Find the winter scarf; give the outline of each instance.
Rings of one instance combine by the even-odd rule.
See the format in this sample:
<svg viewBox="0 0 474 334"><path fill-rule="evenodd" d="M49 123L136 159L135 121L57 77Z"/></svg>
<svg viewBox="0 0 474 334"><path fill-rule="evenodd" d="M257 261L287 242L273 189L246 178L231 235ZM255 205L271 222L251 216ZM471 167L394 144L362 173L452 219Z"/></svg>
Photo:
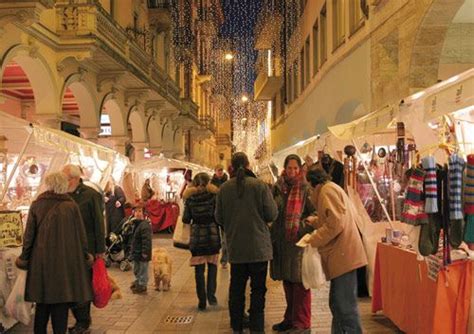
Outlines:
<svg viewBox="0 0 474 334"><path fill-rule="evenodd" d="M474 154L467 155L466 176L464 199L464 209L465 213L470 215L474 215Z"/></svg>
<svg viewBox="0 0 474 334"><path fill-rule="evenodd" d="M448 172L449 186L449 199L450 207L449 205L450 216L449 216L451 220L456 220L463 219L462 204L462 187L463 171L465 162L462 158L456 154L452 154L449 159L449 168Z"/></svg>
<svg viewBox="0 0 474 334"><path fill-rule="evenodd" d="M429 156L422 159L422 165L426 173L424 184L425 194L425 213L438 213L437 192L436 165L435 157Z"/></svg>
<svg viewBox="0 0 474 334"><path fill-rule="evenodd" d="M424 211L424 204L422 199L423 191L423 184L425 173L422 169L416 168L413 172L409 179L408 184L404 206L402 214L402 221L408 224L417 226L418 225L422 225L427 223L428 219L427 215Z"/></svg>
<svg viewBox="0 0 474 334"><path fill-rule="evenodd" d="M288 194L285 211L285 236L286 240L292 242L296 241L302 213L303 213L304 196L303 181L301 175L292 180L287 176L285 171L283 171L282 176L278 181L280 188L284 194Z"/></svg>

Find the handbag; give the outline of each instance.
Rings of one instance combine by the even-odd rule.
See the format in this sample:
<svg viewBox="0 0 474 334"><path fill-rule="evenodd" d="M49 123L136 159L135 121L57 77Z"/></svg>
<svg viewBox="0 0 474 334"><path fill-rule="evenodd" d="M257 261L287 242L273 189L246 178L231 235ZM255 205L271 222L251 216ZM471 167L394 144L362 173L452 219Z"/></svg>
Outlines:
<svg viewBox="0 0 474 334"><path fill-rule="evenodd" d="M302 261L302 283L306 289L317 289L325 285L326 279L322 266L321 261L321 257L317 249L311 246L312 245L307 245L304 250Z"/></svg>
<svg viewBox="0 0 474 334"><path fill-rule="evenodd" d="M103 308L107 305L111 298L112 292L112 287L108 277L104 259L98 257L94 262L92 269L93 271L93 278L92 282L94 298L92 303L98 308Z"/></svg>
<svg viewBox="0 0 474 334"><path fill-rule="evenodd" d="M25 301L25 293L26 285L27 271L23 270L18 270L17 277L11 292L6 302L5 307L6 312L8 315L26 325L30 323L31 319L31 315L33 303Z"/></svg>
<svg viewBox="0 0 474 334"><path fill-rule="evenodd" d="M173 246L177 248L185 249L189 249L191 228L190 224L184 224L182 221L182 216L180 215L177 220L176 226L173 235Z"/></svg>

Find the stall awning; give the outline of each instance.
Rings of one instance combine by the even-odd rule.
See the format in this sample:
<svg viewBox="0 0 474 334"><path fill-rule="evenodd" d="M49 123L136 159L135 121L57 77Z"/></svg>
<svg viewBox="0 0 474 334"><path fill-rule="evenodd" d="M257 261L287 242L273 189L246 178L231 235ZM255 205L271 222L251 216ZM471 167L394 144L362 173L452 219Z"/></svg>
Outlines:
<svg viewBox="0 0 474 334"><path fill-rule="evenodd" d="M351 122L333 126L327 128L336 138L343 140L350 140L356 138L373 134L389 128L394 122L398 114L398 106L394 105L390 105L383 108Z"/></svg>
<svg viewBox="0 0 474 334"><path fill-rule="evenodd" d="M185 161L176 159L168 158L161 156L156 156L149 159L144 160L134 163L131 167L133 171L140 171L153 170L161 168L176 168L189 169L196 173L201 172L205 172L211 174L214 172L210 169L200 165Z"/></svg>

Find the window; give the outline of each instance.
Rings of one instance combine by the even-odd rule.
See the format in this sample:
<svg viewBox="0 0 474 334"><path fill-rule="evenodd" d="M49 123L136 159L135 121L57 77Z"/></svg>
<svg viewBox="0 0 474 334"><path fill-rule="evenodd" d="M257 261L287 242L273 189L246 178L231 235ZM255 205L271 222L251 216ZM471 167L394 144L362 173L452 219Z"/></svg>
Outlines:
<svg viewBox="0 0 474 334"><path fill-rule="evenodd" d="M305 87L305 64L305 60L304 51L305 53L304 47L303 47L300 52L299 62L300 64L300 72L299 70L300 78L300 88L299 92L302 93Z"/></svg>
<svg viewBox="0 0 474 334"><path fill-rule="evenodd" d="M298 59L294 62L293 67L293 101L296 100L299 95L298 86Z"/></svg>
<svg viewBox="0 0 474 334"><path fill-rule="evenodd" d="M305 78L305 87L309 84L310 78L310 40L309 36L308 36L305 43L305 50L304 48L305 54L305 60L304 58L305 64L305 70L304 74Z"/></svg>
<svg viewBox="0 0 474 334"><path fill-rule="evenodd" d="M333 50L337 49L337 48L344 43L345 35L345 17L344 4L344 0L333 0Z"/></svg>
<svg viewBox="0 0 474 334"><path fill-rule="evenodd" d="M319 62L319 49L318 45L319 39L318 33L319 34L318 22L316 21L315 25L313 27L313 72L313 76L315 76L318 70Z"/></svg>
<svg viewBox="0 0 474 334"><path fill-rule="evenodd" d="M319 35L320 41L320 56L321 66L327 59L327 14L326 5L324 5L321 11L320 16L320 37Z"/></svg>
<svg viewBox="0 0 474 334"><path fill-rule="evenodd" d="M350 33L352 34L354 33L363 25L364 21L364 16L362 12L361 5L361 0L353 0L349 1L349 15Z"/></svg>
<svg viewBox="0 0 474 334"><path fill-rule="evenodd" d="M277 112L277 108L276 104L277 100L276 96L272 99L271 103L271 107L272 123L276 123L275 122L278 117Z"/></svg>
<svg viewBox="0 0 474 334"><path fill-rule="evenodd" d="M285 87L282 87L280 91L280 107L279 114L283 116L285 113L285 102L284 97L285 91Z"/></svg>

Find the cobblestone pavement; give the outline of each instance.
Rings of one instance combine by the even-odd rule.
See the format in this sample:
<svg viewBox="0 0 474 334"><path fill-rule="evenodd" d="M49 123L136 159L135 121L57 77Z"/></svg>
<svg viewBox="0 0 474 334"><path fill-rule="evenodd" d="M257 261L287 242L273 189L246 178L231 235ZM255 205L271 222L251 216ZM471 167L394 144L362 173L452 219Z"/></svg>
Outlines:
<svg viewBox="0 0 474 334"><path fill-rule="evenodd" d="M122 289L123 299L112 301L105 309L97 309L93 307L92 314L93 319L92 334L147 333L232 333L229 327L229 318L227 304L229 269L223 270L219 268L217 298L219 302L219 306L209 307L205 312L197 310L197 298L195 292L194 271L188 264L190 256L188 251L177 249L172 246L172 241L169 235L160 234L154 237L153 241L154 247L158 246L165 247L169 252L173 260L173 273L170 291L154 291L152 278L149 283L147 295L135 295L130 292L129 285L133 278L132 272L122 272L116 267L110 268L109 273L117 282ZM285 303L283 289L281 283L268 279L267 284L268 290L266 300L266 333L272 333L271 325L281 321L285 308ZM329 289L326 288L313 292L312 307L312 333L330 333L331 316L327 301ZM400 333L390 321L382 315L372 315L370 309L370 299L363 299L359 304L365 333ZM16 325L7 333L31 333L33 328L22 325ZM169 323L168 318L189 316L190 322L182 324ZM74 321L70 316L69 325L73 325Z"/></svg>

